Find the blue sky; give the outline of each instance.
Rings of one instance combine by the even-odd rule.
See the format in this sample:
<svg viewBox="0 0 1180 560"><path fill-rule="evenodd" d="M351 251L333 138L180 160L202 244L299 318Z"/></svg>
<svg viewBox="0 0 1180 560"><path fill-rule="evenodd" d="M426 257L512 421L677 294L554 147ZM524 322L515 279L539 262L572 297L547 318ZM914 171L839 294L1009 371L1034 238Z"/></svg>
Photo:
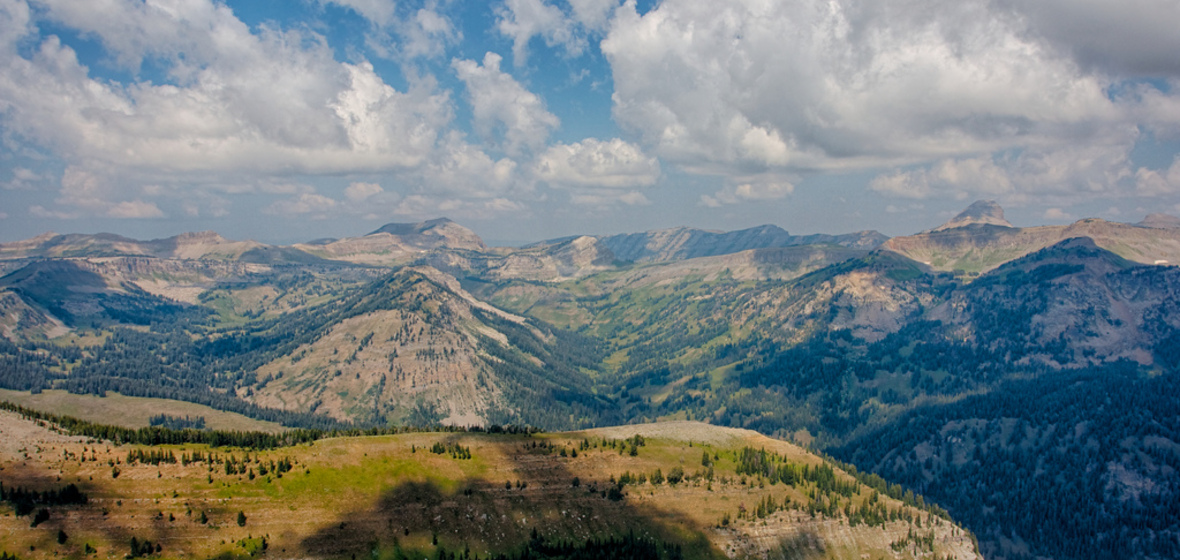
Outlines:
<svg viewBox="0 0 1180 560"><path fill-rule="evenodd" d="M146 239L211 228L231 238L278 242L361 235L386 223L451 217L493 242L637 231L682 225L727 230L772 223L799 234L873 229L895 236L936 226L977 198L998 200L1016 225L1064 223L1088 216L1135 223L1150 211L1180 214L1180 59L1180 3L1173 0L906 1L714 0L505 0L492 2L363 0L0 0L0 242L47 232L111 232Z"/></svg>

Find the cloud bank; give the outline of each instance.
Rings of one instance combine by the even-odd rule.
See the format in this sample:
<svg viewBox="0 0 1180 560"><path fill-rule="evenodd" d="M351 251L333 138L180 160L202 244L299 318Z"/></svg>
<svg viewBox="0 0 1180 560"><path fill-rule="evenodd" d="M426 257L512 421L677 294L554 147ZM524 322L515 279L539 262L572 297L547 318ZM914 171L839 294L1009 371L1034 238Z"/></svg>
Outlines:
<svg viewBox="0 0 1180 560"><path fill-rule="evenodd" d="M1180 4L1173 0L1064 0L866 1L664 0L641 11L635 0L504 0L495 2L473 29L470 5L429 0L318 0L297 6L317 18L344 14L359 27L357 40L342 45L323 20L244 22L225 2L210 0L0 0L0 137L7 163L0 171L0 195L42 218L146 219L231 216L245 199L274 216L356 217L505 216L552 210L561 204L642 206L681 197L703 209L778 204L820 175L856 174L869 195L912 200L981 196L1034 204L1068 215L1079 201L1130 196L1156 199L1180 196L1175 150L1142 164L1136 149L1180 139L1180 33ZM604 89L600 106L570 88ZM579 76L558 86L548 73Z"/></svg>
<svg viewBox="0 0 1180 560"><path fill-rule="evenodd" d="M752 172L785 174L930 165L914 172L888 171L872 184L878 192L914 197L929 196L945 188L987 193L1011 191L1025 194L1113 187L1132 174L1126 158L1143 127L1175 130L1177 99L1170 86L1161 89L1143 80L1145 76L1161 77L1174 85L1180 73L1178 36L1167 22L1180 19L1180 3L1141 0L1126 6L1102 2L855 2L789 2L668 0L641 16L630 1L614 17L602 45L615 77L614 117L661 158L697 173L727 176Z"/></svg>

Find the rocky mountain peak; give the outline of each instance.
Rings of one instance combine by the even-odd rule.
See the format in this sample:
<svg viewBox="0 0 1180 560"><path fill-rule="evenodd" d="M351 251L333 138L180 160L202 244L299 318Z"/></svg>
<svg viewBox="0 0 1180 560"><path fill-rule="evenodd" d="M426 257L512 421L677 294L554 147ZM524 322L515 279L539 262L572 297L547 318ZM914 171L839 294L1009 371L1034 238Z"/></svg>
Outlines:
<svg viewBox="0 0 1180 560"><path fill-rule="evenodd" d="M1005 219L1003 210L995 201L981 200L975 202L962 212L947 222L931 231L941 231L976 224L986 224L1012 228L1014 226Z"/></svg>
<svg viewBox="0 0 1180 560"><path fill-rule="evenodd" d="M1142 227L1161 229L1176 229L1180 228L1180 218L1172 215L1160 213L1152 213L1147 215L1144 219L1135 225Z"/></svg>
<svg viewBox="0 0 1180 560"><path fill-rule="evenodd" d="M429 250L444 247L452 249L482 250L486 248L479 236L469 229L447 218L439 218L417 223L389 223L367 235L388 234L397 238L403 243L420 250Z"/></svg>
<svg viewBox="0 0 1180 560"><path fill-rule="evenodd" d="M444 227L455 223L447 218L438 218L416 223L389 223L374 231L369 234L387 233L393 235L402 236L415 234L419 234L432 229Z"/></svg>

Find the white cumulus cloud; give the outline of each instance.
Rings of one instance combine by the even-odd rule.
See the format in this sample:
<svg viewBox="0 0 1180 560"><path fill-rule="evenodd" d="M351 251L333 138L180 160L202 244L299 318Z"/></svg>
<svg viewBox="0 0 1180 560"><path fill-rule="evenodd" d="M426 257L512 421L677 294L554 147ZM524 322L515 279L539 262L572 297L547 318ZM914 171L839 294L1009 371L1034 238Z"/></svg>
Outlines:
<svg viewBox="0 0 1180 560"><path fill-rule="evenodd" d="M888 195L909 198L926 198L940 190L956 192L968 191L993 195L1006 194L1013 191L1014 187L1008 171L999 167L989 156L979 158L949 159L940 161L930 167L907 171L896 171L878 176L871 181L870 188Z"/></svg>
<svg viewBox="0 0 1180 560"><path fill-rule="evenodd" d="M512 38L513 42L514 65L522 65L527 61L529 41L534 37L541 36L548 46L562 46L572 54L579 54L585 45L585 41L576 35L572 23L559 8L540 0L507 0L497 10L497 26L501 34Z"/></svg>
<svg viewBox="0 0 1180 560"><path fill-rule="evenodd" d="M480 148L465 141L458 132L450 134L427 162L413 173L407 176L405 180L416 183L419 192L431 192L476 199L488 199L504 195L527 187L519 180L516 161L509 158L494 159Z"/></svg>
<svg viewBox="0 0 1180 560"><path fill-rule="evenodd" d="M1046 210L1043 214L1043 218L1048 220L1060 222L1076 220L1076 217L1060 208L1052 207Z"/></svg>
<svg viewBox="0 0 1180 560"><path fill-rule="evenodd" d="M1174 194L1180 191L1180 156L1176 156L1170 168L1162 170L1156 170L1145 168L1138 169L1135 174L1135 182L1137 191L1141 194L1148 195L1157 195Z"/></svg>
<svg viewBox="0 0 1180 560"><path fill-rule="evenodd" d="M920 199L932 196L949 195L960 198L985 196L996 197L1040 198L1065 196L1070 194L1085 193L1117 196L1131 193L1129 182L1131 175L1128 158L1134 131L1125 130L1123 142L1112 141L1095 145L1084 144L1050 149L1028 149L1016 154L988 155L970 158L951 158L939 160L930 165L908 170L897 170L881 174L870 182L870 189L891 196Z"/></svg>
<svg viewBox="0 0 1180 560"><path fill-rule="evenodd" d="M339 62L323 37L304 27L281 30L265 24L254 30L236 18L227 6L207 0L109 0L104 2L36 1L36 11L23 0L0 0L0 114L5 134L61 158L70 170L61 181L60 211L41 209L64 216L84 213L113 217L146 217L161 212L139 189L143 185L159 186L153 194L191 198L179 203L189 215L210 191L256 191L249 183L263 183L283 174L330 175L345 173L405 173L429 162L453 123L451 93L438 90L432 79L412 80L404 92L387 84L367 61ZM165 80L118 82L97 78L58 37L40 32L42 21L72 29L99 42L114 62L134 72L148 59L163 71ZM383 20L387 2L344 2L369 17ZM82 192L73 173L84 173L103 188Z"/></svg>
<svg viewBox="0 0 1180 560"><path fill-rule="evenodd" d="M701 206L715 208L727 205L748 202L774 200L784 198L792 193L794 189L794 184L771 175L727 186L712 195L701 195L699 202Z"/></svg>
<svg viewBox="0 0 1180 560"><path fill-rule="evenodd" d="M620 204L635 206L650 204L650 200L638 190L655 184L660 177L660 166L657 159L644 153L640 147L617 138L603 141L592 137L572 144L557 143L536 158L532 167L532 177L555 188L568 189L571 202L578 205L605 208Z"/></svg>
<svg viewBox="0 0 1180 560"><path fill-rule="evenodd" d="M729 176L757 173L790 174L935 164L932 169L886 174L873 184L881 192L924 197L949 184L959 189L1001 192L1011 189L1053 192L1075 189L1090 192L1126 177L1125 161L1141 129L1180 131L1180 93L1137 80L1145 75L1175 76L1180 65L1175 54L1180 39L1166 15L1178 12L1173 0L1134 0L1130 13L1114 14L1122 7L1096 1L1040 3L1011 1L828 2L739 0L721 3L702 0L666 0L641 16L632 1L613 12L601 48L610 63L615 87L613 112L618 124L637 135L662 160L693 172ZM1112 29L1100 28L1107 15L1116 22ZM737 189L718 194L738 198Z"/></svg>
<svg viewBox="0 0 1180 560"><path fill-rule="evenodd" d="M606 29L613 11L621 4L620 0L571 0L560 5L542 0L506 0L496 8L498 32L513 40L513 64L520 67L527 62L530 42L537 36L550 48L561 48L567 56L578 57L586 51L590 41L600 36Z"/></svg>
<svg viewBox="0 0 1180 560"><path fill-rule="evenodd" d="M419 57L433 58L442 56L448 47L458 42L462 36L449 18L435 10L426 8L422 8L397 26L397 32L401 39L399 49L404 56L411 59Z"/></svg>
<svg viewBox="0 0 1180 560"><path fill-rule="evenodd" d="M441 215L480 219L510 213L520 217L525 216L529 211L528 207L517 201L501 197L479 200L475 200L423 194L416 194L405 197L393 210L394 215L417 219Z"/></svg>
<svg viewBox="0 0 1180 560"><path fill-rule="evenodd" d="M534 173L539 180L558 186L615 189L629 189L653 185L660 177L660 167L656 158L647 155L637 146L617 138L606 141L590 138L571 144L557 143L538 156L534 165Z"/></svg>
<svg viewBox="0 0 1180 560"><path fill-rule="evenodd" d="M604 31L614 10L622 3L618 0L569 0L572 11L572 18L580 25L589 31Z"/></svg>
<svg viewBox="0 0 1180 560"><path fill-rule="evenodd" d="M348 200L357 202L365 200L385 191L380 185L373 183L353 182L345 190L345 195Z"/></svg>
<svg viewBox="0 0 1180 560"><path fill-rule="evenodd" d="M500 138L503 149L510 154L518 154L525 150L535 150L543 146L551 131L559 126L560 120L546 109L540 97L528 90L511 76L500 69L502 57L492 52L487 52L481 64L473 60L457 59L452 62L452 66L460 80L465 83L473 112L475 131L486 139Z"/></svg>
<svg viewBox="0 0 1180 560"><path fill-rule="evenodd" d="M35 184L39 183L44 179L41 175L29 169L22 167L16 167L11 171L12 178L8 181L0 184L0 189L13 190L28 190L33 189Z"/></svg>
<svg viewBox="0 0 1180 560"><path fill-rule="evenodd" d="M457 43L462 36L448 16L439 11L435 2L428 2L426 6L415 9L407 5L399 11L397 2L390 0L319 0L323 5L335 5L349 9L360 15L370 23L370 28L366 34L366 44L380 57L400 60L404 62L420 58L432 58L442 56L447 48Z"/></svg>
<svg viewBox="0 0 1180 560"><path fill-rule="evenodd" d="M312 214L321 216L334 209L338 203L333 199L322 195L305 193L291 198L276 201L263 209L263 213L276 215L293 216Z"/></svg>
<svg viewBox="0 0 1180 560"><path fill-rule="evenodd" d="M157 218L164 217L164 213L157 207L155 203L138 200L124 201L112 204L108 207L106 212L107 216L115 218Z"/></svg>
<svg viewBox="0 0 1180 560"><path fill-rule="evenodd" d="M397 6L395 0L320 0L325 4L333 4L352 9L375 24L381 26L389 26L396 22L396 10Z"/></svg>

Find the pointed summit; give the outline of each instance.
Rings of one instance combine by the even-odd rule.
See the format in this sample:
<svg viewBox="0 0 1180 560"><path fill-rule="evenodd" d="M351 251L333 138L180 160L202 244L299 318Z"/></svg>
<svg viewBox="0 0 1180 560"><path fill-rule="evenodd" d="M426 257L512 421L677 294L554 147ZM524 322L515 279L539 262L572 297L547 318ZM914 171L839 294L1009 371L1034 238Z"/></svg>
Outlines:
<svg viewBox="0 0 1180 560"><path fill-rule="evenodd" d="M1004 217L1003 209L994 201L979 200L973 203L965 210L947 222L931 231L941 231L976 224L983 224L1014 228Z"/></svg>
<svg viewBox="0 0 1180 560"><path fill-rule="evenodd" d="M1135 225L1142 227L1161 229L1175 229L1180 228L1180 218L1168 214L1158 213L1153 213L1147 215L1143 220Z"/></svg>

